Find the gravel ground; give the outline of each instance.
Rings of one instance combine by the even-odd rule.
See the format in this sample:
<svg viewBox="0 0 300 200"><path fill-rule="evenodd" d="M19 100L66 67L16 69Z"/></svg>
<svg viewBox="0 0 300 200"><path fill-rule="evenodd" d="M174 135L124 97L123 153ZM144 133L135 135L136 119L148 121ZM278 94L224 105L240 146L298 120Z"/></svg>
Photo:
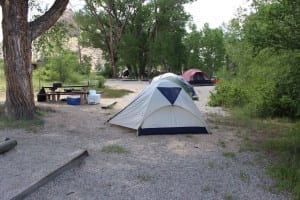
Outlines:
<svg viewBox="0 0 300 200"><path fill-rule="evenodd" d="M81 165L65 172L26 198L27 200L66 199L110 199L114 200L125 199L211 199L272 200L291 199L289 195L284 193L273 192L274 182L266 175L265 167L269 162L259 153L239 151L241 142L234 128L215 124L210 118L217 115L222 117L227 114L220 108L210 108L206 106L209 95L214 87L195 87L200 100L195 102L206 117L213 134L205 135L161 135L137 137L134 131L105 123L110 116L125 106L139 92L149 83L145 82L125 81L108 81L108 84L114 87L131 89L135 92L123 98L117 99L101 99L101 104L97 105L72 106L59 104L50 104L55 111L48 114L45 119L47 124L37 133L20 134L17 129L9 134L22 140L21 135L27 140L51 141L51 146L45 146L48 150L64 148L67 152L72 149L87 149L90 154ZM123 153L110 153L102 151L102 148L114 144L124 149ZM105 105L114 101L118 102L112 110L101 110L101 105ZM61 156L65 152L60 150L56 155ZM33 148L35 144L29 145L25 148ZM30 159L35 159L29 155L25 155ZM50 106L47 103L40 106ZM6 135L0 131L0 136Z"/></svg>
<svg viewBox="0 0 300 200"><path fill-rule="evenodd" d="M10 199L27 188L38 180L42 179L47 173L56 169L65 164L65 160L71 159L78 149L70 146L60 145L55 145L56 148L52 148L54 143L58 142L48 137L37 137L36 134L19 130L10 131L10 130L1 131L0 137L2 135L9 137L13 136L18 141L18 145L11 151L0 156L0 199ZM58 152L64 152L61 155L57 156Z"/></svg>

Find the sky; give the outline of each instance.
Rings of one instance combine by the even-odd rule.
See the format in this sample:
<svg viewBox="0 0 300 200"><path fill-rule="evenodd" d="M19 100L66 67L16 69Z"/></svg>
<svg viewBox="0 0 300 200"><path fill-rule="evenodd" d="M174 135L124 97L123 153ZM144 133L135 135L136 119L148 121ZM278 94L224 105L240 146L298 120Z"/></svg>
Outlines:
<svg viewBox="0 0 300 200"><path fill-rule="evenodd" d="M196 24L198 29L203 27L204 23L209 23L210 28L217 28L219 27L223 24L221 23L225 23L229 22L232 18L234 18L238 8L243 6L243 8L248 7L249 3L249 0L198 0L194 2L185 6L185 10L192 15L194 24Z"/></svg>
<svg viewBox="0 0 300 200"><path fill-rule="evenodd" d="M198 29L203 27L204 23L209 23L211 28L217 28L221 26L223 22L227 23L231 19L235 17L236 10L240 7L247 7L249 4L249 0L196 0L195 2L191 3L185 5L185 10L193 16L193 22L197 25ZM70 0L69 7L75 9L81 8L84 3L84 0ZM52 1L54 0L47 0Z"/></svg>
<svg viewBox="0 0 300 200"><path fill-rule="evenodd" d="M235 17L236 12L239 7L247 7L249 0L198 0L194 2L186 5L185 8L186 12L190 13L193 17L193 21L197 26L198 30L203 27L204 23L209 23L210 28L215 28L220 27L223 23L227 23L231 19ZM68 7L77 10L81 8L84 3L84 0L70 0ZM46 4L50 7L54 0L42 0L39 2ZM2 31L0 25L0 40L2 40ZM0 11L0 19L2 22L2 14Z"/></svg>

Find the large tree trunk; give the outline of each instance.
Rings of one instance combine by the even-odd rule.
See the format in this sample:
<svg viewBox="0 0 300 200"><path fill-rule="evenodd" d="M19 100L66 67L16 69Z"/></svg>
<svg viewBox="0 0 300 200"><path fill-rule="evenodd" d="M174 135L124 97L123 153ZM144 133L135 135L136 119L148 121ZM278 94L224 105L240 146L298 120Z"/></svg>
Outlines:
<svg viewBox="0 0 300 200"><path fill-rule="evenodd" d="M7 116L17 119L33 119L35 112L34 93L32 81L31 50L31 42L40 35L51 27L59 18L63 13L68 3L68 0L56 0L52 7L43 15L32 22L28 23L28 0L0 0L0 4L2 8L2 14L3 44L4 66L6 81L6 95L5 112Z"/></svg>
<svg viewBox="0 0 300 200"><path fill-rule="evenodd" d="M2 7L3 19L2 23L3 33L3 44L4 66L6 81L6 115L19 119L22 118L33 118L35 111L34 96L33 92L32 79L31 54L31 38L29 35L29 25L27 21L28 9L28 1L23 1L14 0L10 1L6 1Z"/></svg>

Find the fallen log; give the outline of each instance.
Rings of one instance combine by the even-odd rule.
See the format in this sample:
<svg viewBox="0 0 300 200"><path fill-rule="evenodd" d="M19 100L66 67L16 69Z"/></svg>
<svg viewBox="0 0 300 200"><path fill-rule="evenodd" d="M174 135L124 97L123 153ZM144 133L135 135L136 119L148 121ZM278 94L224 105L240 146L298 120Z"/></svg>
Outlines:
<svg viewBox="0 0 300 200"><path fill-rule="evenodd" d="M17 141L16 140L6 139L4 140L6 141L0 142L0 154L2 154L10 150L16 146L17 145Z"/></svg>

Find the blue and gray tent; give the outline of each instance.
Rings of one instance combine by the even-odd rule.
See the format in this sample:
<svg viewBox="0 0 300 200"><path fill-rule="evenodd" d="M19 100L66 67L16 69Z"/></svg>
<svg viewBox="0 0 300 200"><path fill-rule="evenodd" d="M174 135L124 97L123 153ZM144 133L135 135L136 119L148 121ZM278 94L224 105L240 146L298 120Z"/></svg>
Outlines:
<svg viewBox="0 0 300 200"><path fill-rule="evenodd" d="M176 83L166 79L162 79L153 82L147 87L130 103L122 110L108 120L109 123L137 130L137 135L162 134L173 134L186 133L190 134L201 133L211 133L201 113L196 105L184 89Z"/></svg>

